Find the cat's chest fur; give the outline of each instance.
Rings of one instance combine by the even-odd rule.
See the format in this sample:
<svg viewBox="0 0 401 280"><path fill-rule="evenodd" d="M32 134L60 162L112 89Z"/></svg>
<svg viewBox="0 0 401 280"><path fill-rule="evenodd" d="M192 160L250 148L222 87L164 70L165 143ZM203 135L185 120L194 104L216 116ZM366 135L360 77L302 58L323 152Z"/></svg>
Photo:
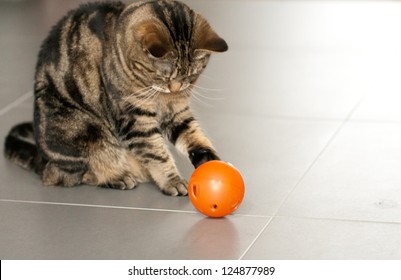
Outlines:
<svg viewBox="0 0 401 280"><path fill-rule="evenodd" d="M111 127L123 145L128 133L133 130L139 129L143 131L157 129L164 137L168 138L169 127L175 124L173 123L179 121L187 114L190 113L189 98L177 93L171 93L158 96L157 98L151 98L145 102L139 100L135 102L132 101L120 100L117 107L113 111L118 113L113 115L114 120Z"/></svg>

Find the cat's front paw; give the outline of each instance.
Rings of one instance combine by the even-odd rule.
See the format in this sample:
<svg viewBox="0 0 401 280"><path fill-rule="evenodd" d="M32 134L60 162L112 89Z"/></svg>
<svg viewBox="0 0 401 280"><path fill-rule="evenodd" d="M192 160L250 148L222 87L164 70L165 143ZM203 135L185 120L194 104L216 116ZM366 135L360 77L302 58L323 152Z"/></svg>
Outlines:
<svg viewBox="0 0 401 280"><path fill-rule="evenodd" d="M164 194L172 196L185 196L188 194L187 187L188 184L187 181L178 177L176 178L171 179L173 180L168 181L168 183L163 187L161 189Z"/></svg>
<svg viewBox="0 0 401 280"><path fill-rule="evenodd" d="M190 151L189 152L189 158L194 166L196 168L200 166L202 164L208 161L215 160L219 160L219 158L216 153L216 152L210 149L204 148L197 148Z"/></svg>
<svg viewBox="0 0 401 280"><path fill-rule="evenodd" d="M105 188L117 189L124 190L129 190L135 188L137 185L137 181L132 176L128 175L125 175L120 178L103 184L101 184L98 186Z"/></svg>

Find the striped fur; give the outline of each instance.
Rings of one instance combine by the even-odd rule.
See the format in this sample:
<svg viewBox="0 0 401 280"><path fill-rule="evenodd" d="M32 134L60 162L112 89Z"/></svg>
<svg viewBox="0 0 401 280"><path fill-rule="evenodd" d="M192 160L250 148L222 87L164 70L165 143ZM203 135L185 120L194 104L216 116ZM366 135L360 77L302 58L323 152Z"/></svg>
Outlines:
<svg viewBox="0 0 401 280"><path fill-rule="evenodd" d="M34 170L40 175L45 185L71 186L86 184L122 189L131 189L141 182L154 181L167 195L187 195L186 181L182 179L166 146L165 139L169 140L182 152L187 155L195 167L206 161L218 158L217 153L202 131L190 110L189 101L192 87L206 66L211 53L227 51L227 44L212 29L205 19L180 2L164 0L160 1L139 1L127 6L119 2L111 2L88 4L70 12L52 29L41 48L36 69L34 92L34 119L32 123L18 125L12 129L6 139L5 152L6 156L24 168Z"/></svg>

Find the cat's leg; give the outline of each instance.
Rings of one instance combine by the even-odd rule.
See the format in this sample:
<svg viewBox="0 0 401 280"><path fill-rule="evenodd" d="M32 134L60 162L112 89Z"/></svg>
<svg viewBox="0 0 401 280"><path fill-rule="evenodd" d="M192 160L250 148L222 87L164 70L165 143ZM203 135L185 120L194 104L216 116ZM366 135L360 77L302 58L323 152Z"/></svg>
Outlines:
<svg viewBox="0 0 401 280"><path fill-rule="evenodd" d="M130 151L115 144L106 139L99 138L96 142L89 142L85 144L86 148L84 154L84 158L82 154L79 160L60 161L60 154L51 161L47 163L42 173L42 180L44 185L53 186L61 186L68 187L83 184L99 186L101 187L125 190L135 188L138 184L149 180L149 176L130 152ZM77 134L77 137L86 137L83 135Z"/></svg>
<svg viewBox="0 0 401 280"><path fill-rule="evenodd" d="M61 106L58 101L47 96L45 100L40 97L35 100L35 136L39 152L48 161L41 174L44 185L71 186L82 184L96 185L120 189L132 189L139 183L147 179L146 174L127 148L120 147L120 143L105 125L92 115L73 107Z"/></svg>
<svg viewBox="0 0 401 280"><path fill-rule="evenodd" d="M173 115L171 119L168 120L163 124L164 132L168 138L176 147L179 151L188 156L195 168L204 163L211 160L219 160L219 157L212 144L201 129L199 124L194 117L189 107L178 103L175 110L177 113Z"/></svg>
<svg viewBox="0 0 401 280"><path fill-rule="evenodd" d="M82 179L85 173L84 169L74 167L75 164L71 163L64 163L60 164L55 162L49 161L45 166L43 170L41 175L44 186L55 186L70 187L82 184Z"/></svg>
<svg viewBox="0 0 401 280"><path fill-rule="evenodd" d="M174 196L181 195L187 195L187 183L180 175L173 159L167 147L161 134L159 133L154 133L154 134L146 138L146 140L141 137L139 137L132 142L132 152L135 156L149 173L154 182L158 185L162 192L168 195ZM139 143L144 140L148 143L143 146L139 145L135 148L135 143Z"/></svg>
<svg viewBox="0 0 401 280"><path fill-rule="evenodd" d="M101 187L125 190L126 189L133 189L140 183L145 182L150 180L149 174L147 172L135 158L129 150L109 143L103 143L100 145L92 145L89 158L89 171L85 174L83 182L90 185L97 185Z"/></svg>
<svg viewBox="0 0 401 280"><path fill-rule="evenodd" d="M187 195L187 181L181 177L176 166L174 161L171 156L168 152L167 148L163 145L163 150L169 155L165 157L146 159L144 162L151 176L154 181L159 187L163 193L169 195L173 196L182 195ZM158 147L161 148L162 146Z"/></svg>
<svg viewBox="0 0 401 280"><path fill-rule="evenodd" d="M70 187L81 184L84 175L88 168L87 155L84 143L79 141L80 132L79 125L82 119L78 110L75 110L71 107L63 107L60 101L52 93L48 93L49 88L43 87L42 91L35 93L37 96L34 102L34 130L35 140L38 152L46 163L40 173L43 184L47 186L57 186Z"/></svg>
<svg viewBox="0 0 401 280"><path fill-rule="evenodd" d="M187 183L180 175L173 159L167 147L161 132L158 121L155 118L155 114L146 111L142 110L136 110L131 114L135 114L135 122L128 122L126 126L122 128L123 134L121 137L126 145L128 146L132 154L138 161L145 170L147 170L152 180L156 183L163 193L174 196L181 195L187 195Z"/></svg>
<svg viewBox="0 0 401 280"><path fill-rule="evenodd" d="M58 186L69 187L82 184L93 185L108 188L119 189L123 190L135 188L138 184L149 180L146 173L130 153L130 152L122 148L111 147L104 149L98 149L94 147L89 147L91 150L85 164L77 164L77 162L55 162L49 161L46 165L42 173L42 180L45 186Z"/></svg>

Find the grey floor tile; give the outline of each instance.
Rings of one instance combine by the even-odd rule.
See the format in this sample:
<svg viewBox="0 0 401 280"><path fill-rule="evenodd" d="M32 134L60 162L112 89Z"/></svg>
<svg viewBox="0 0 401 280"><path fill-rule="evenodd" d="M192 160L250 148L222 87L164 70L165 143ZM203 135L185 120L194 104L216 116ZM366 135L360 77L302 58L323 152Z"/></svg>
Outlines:
<svg viewBox="0 0 401 280"><path fill-rule="evenodd" d="M265 224L269 218L233 217L222 219L208 219L195 214L174 213L155 211L142 211L127 209L110 209L104 208L18 203L13 203L0 201L0 218L1 224L0 255L1 259L238 259Z"/></svg>
<svg viewBox="0 0 401 280"><path fill-rule="evenodd" d="M209 119L205 124L205 129L212 132L217 148L220 152L222 159L231 162L242 172L246 183L246 195L242 206L238 209L238 213L262 215L273 215L287 194L296 184L310 165L332 136L339 125L337 122L319 122L276 120L261 117L231 116L218 116L213 120Z"/></svg>
<svg viewBox="0 0 401 280"><path fill-rule="evenodd" d="M398 241L401 231L401 224L381 223L311 219L284 217L276 217L273 220L245 256L244 259L272 259L277 260L281 259L290 260L344 260L353 259L364 260L399 260L401 257L401 248Z"/></svg>
<svg viewBox="0 0 401 280"><path fill-rule="evenodd" d="M344 126L333 142L295 190L289 197L279 212L279 215L360 220L401 222L401 194L400 190L401 176L399 169L401 165L401 144L400 140L401 130L401 124L365 123L351 122Z"/></svg>
<svg viewBox="0 0 401 280"><path fill-rule="evenodd" d="M1 36L0 43L0 60L3 67L0 67L0 86L1 90L0 97L0 110L23 95L24 94L33 89L34 68L36 63L36 56L39 49L37 39L33 38L17 38L9 36Z"/></svg>

